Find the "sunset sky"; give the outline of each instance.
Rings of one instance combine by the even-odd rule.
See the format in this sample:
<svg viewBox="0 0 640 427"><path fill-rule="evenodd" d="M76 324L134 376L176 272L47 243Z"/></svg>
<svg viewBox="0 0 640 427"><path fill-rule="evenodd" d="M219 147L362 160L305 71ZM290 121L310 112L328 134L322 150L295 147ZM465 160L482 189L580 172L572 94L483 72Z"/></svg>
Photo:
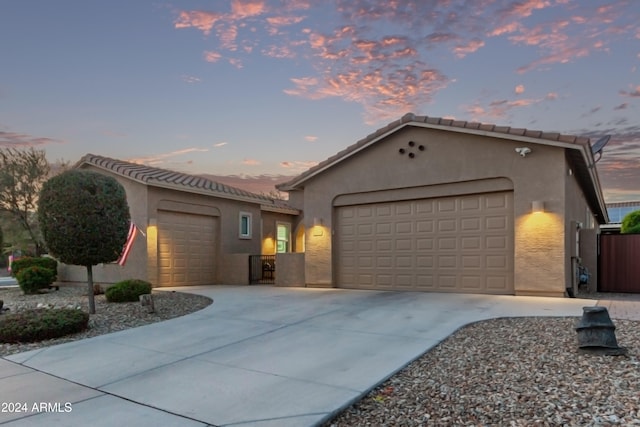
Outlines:
<svg viewBox="0 0 640 427"><path fill-rule="evenodd" d="M0 146L44 148L50 160L76 161L87 152L195 174L232 175L264 182L298 174L408 112L419 114L588 136L594 141L605 134L613 136L597 166L607 202L640 199L640 0L603 1L595 0L214 0L204 1L126 0L0 1Z"/></svg>

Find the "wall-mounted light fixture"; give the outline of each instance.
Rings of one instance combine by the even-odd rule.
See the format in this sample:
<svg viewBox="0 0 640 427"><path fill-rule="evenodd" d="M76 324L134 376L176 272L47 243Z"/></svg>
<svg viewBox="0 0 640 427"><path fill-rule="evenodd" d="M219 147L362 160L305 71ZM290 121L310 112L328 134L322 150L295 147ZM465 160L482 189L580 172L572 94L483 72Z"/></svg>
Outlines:
<svg viewBox="0 0 640 427"><path fill-rule="evenodd" d="M323 224L322 218L316 217L314 217L313 222L313 226L322 226Z"/></svg>
<svg viewBox="0 0 640 427"><path fill-rule="evenodd" d="M531 153L532 150L528 147L517 147L519 148L515 148L515 150L520 156L525 157L526 157L527 154Z"/></svg>
<svg viewBox="0 0 640 427"><path fill-rule="evenodd" d="M544 201L537 200L532 202L532 213L539 213L544 212Z"/></svg>

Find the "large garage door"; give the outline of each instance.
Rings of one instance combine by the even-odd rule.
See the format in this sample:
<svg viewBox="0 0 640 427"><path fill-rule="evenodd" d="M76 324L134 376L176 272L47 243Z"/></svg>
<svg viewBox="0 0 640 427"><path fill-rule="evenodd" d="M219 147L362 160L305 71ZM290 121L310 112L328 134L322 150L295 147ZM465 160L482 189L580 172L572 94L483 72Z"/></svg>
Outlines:
<svg viewBox="0 0 640 427"><path fill-rule="evenodd" d="M158 228L159 286L170 286L203 285L215 283L215 268L217 233L217 218L212 216L196 215L165 211L159 211L158 220Z"/></svg>
<svg viewBox="0 0 640 427"><path fill-rule="evenodd" d="M394 290L419 290L426 291L513 294L513 221L512 192L500 192L483 194L337 207L338 230L336 238L337 254L335 261L338 286L348 288Z"/></svg>

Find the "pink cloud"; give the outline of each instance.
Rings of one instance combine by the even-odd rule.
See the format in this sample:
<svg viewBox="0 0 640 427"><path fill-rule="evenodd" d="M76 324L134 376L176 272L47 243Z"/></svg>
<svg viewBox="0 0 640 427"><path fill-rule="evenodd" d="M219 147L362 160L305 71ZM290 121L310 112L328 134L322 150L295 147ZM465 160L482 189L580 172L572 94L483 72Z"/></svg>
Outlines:
<svg viewBox="0 0 640 427"><path fill-rule="evenodd" d="M243 165L250 166L256 166L261 164L261 162L257 160L253 159L244 159L242 162Z"/></svg>
<svg viewBox="0 0 640 427"><path fill-rule="evenodd" d="M0 146L5 147L33 147L51 144L64 143L64 141L52 138L42 137L36 137L31 135L12 132L0 131Z"/></svg>
<svg viewBox="0 0 640 427"><path fill-rule="evenodd" d="M463 109L466 113L472 117L472 120L482 121L489 120L504 120L512 110L537 104L547 99L546 97L542 99L529 98L513 100L504 99L491 101L485 107L478 102L468 106L464 106Z"/></svg>
<svg viewBox="0 0 640 427"><path fill-rule="evenodd" d="M521 74L540 67L540 66L558 63L566 63L571 62L572 59L589 56L589 51L587 48L575 47L570 47L563 50L542 57L524 66L518 67L517 72Z"/></svg>
<svg viewBox="0 0 640 427"><path fill-rule="evenodd" d="M306 18L303 16L277 16L273 17L269 17L265 19L270 25L278 27L287 26L295 24L302 22Z"/></svg>
<svg viewBox="0 0 640 427"><path fill-rule="evenodd" d="M166 153L162 153L150 156L131 158L127 160L134 163L150 165L157 165L166 163L168 159L186 154L197 152L207 152L210 150L207 148L203 148L192 147L188 148L182 149Z"/></svg>
<svg viewBox="0 0 640 427"><path fill-rule="evenodd" d="M280 162L280 167L290 170L291 173L296 172L301 172L306 170L318 164L318 162L314 161L284 161Z"/></svg>
<svg viewBox="0 0 640 427"><path fill-rule="evenodd" d="M620 92L619 91L620 95L627 97L640 97L640 85L637 86L628 91L622 90Z"/></svg>
<svg viewBox="0 0 640 427"><path fill-rule="evenodd" d="M305 140L310 142L314 142L318 140L318 137L316 136L308 135L304 137Z"/></svg>
<svg viewBox="0 0 640 427"><path fill-rule="evenodd" d="M203 54L205 61L213 63L217 62L222 56L220 53L212 51L205 51Z"/></svg>
<svg viewBox="0 0 640 427"><path fill-rule="evenodd" d="M243 64L242 60L235 58L230 58L229 61L230 64L239 69L243 68L244 65Z"/></svg>
<svg viewBox="0 0 640 427"><path fill-rule="evenodd" d="M458 58L462 58L471 53L475 52L485 45L484 41L478 39L474 39L469 41L466 45L458 45L453 49L454 53Z"/></svg>
<svg viewBox="0 0 640 427"><path fill-rule="evenodd" d="M495 28L491 30L486 34L489 36L499 36L505 34L513 33L517 31L521 28L521 24L517 22L512 22Z"/></svg>
<svg viewBox="0 0 640 427"><path fill-rule="evenodd" d="M217 13L202 11L181 11L174 25L175 29L188 28L192 27L201 30L205 35L209 35L215 23L222 19L225 15Z"/></svg>
<svg viewBox="0 0 640 427"><path fill-rule="evenodd" d="M516 94L521 94L525 92L525 88L524 85L520 84L521 85L517 85L514 90Z"/></svg>
<svg viewBox="0 0 640 427"><path fill-rule="evenodd" d="M264 1L260 0L232 0L231 5L232 15L236 18L240 19L250 17L254 17L263 14L266 10L266 5Z"/></svg>
<svg viewBox="0 0 640 427"><path fill-rule="evenodd" d="M275 58L292 58L296 57L296 52L288 46L280 46L272 45L267 48L262 50L262 54L265 56Z"/></svg>

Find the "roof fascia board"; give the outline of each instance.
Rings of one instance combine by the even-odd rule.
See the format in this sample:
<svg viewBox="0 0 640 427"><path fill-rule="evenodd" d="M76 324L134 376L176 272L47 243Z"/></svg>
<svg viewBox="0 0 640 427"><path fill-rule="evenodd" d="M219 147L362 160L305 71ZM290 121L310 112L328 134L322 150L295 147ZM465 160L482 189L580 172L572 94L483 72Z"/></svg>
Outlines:
<svg viewBox="0 0 640 427"><path fill-rule="evenodd" d="M292 208L279 207L267 205L261 205L260 208L263 211L277 213L292 215L298 215L302 212L299 210Z"/></svg>

